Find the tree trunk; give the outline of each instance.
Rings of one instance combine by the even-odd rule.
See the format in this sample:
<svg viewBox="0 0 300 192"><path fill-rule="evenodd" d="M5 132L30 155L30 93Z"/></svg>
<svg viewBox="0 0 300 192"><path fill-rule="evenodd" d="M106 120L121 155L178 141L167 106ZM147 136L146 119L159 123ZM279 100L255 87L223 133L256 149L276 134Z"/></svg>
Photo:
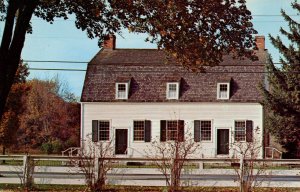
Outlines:
<svg viewBox="0 0 300 192"><path fill-rule="evenodd" d="M5 109L5 106L9 92L14 81L15 74L17 70L19 63L21 54L24 44L27 30L30 25L30 21L34 11L39 1L37 0L27 1L23 1L9 0L8 3L7 15L4 28L0 50L0 122ZM15 15L18 10L18 17L15 25Z"/></svg>
<svg viewBox="0 0 300 192"><path fill-rule="evenodd" d="M5 155L6 147L4 146L2 146L2 155ZM3 161L0 161L0 164L5 164L5 160L1 160Z"/></svg>
<svg viewBox="0 0 300 192"><path fill-rule="evenodd" d="M2 146L2 155L5 155L5 146Z"/></svg>
<svg viewBox="0 0 300 192"><path fill-rule="evenodd" d="M5 54L3 52L5 51L0 50L0 121L1 123L1 118L4 112L6 100L8 96L8 92L9 93L7 89L8 89L7 78L6 69Z"/></svg>

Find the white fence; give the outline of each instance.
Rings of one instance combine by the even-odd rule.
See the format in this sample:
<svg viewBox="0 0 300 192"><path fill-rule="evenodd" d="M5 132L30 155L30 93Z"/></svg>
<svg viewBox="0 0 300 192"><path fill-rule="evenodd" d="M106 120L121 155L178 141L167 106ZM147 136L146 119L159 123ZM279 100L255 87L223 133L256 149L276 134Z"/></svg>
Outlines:
<svg viewBox="0 0 300 192"><path fill-rule="evenodd" d="M35 183L44 184L84 184L85 180L85 175L80 170L81 165L72 163L79 157L49 156L36 155L30 156L15 155L11 156L7 155L0 155L0 183L20 183L32 178L26 178L31 175ZM181 179L184 185L213 186L238 186L237 179L236 170L239 166L240 160L226 158L222 159L216 158L210 159L186 159L188 166L183 171ZM107 158L115 163L114 168L108 173L108 183L113 184L122 185L165 186L165 182L164 177L152 163L155 159L137 158ZM264 164L265 172L256 179L264 180L262 186L277 187L300 187L300 159L245 159L245 165L248 162L255 162L257 165L256 169L259 169L259 164ZM29 166L34 165L33 168Z"/></svg>

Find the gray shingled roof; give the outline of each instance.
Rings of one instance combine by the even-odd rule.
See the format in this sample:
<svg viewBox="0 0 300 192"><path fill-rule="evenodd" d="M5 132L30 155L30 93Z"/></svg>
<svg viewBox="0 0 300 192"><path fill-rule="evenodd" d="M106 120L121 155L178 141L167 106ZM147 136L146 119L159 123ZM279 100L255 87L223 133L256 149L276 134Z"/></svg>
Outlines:
<svg viewBox="0 0 300 192"><path fill-rule="evenodd" d="M193 73L172 61L167 62L166 56L163 51L151 49L103 49L97 53L88 65L81 100L83 102L257 102L262 98L258 87L259 83L263 82L264 74L264 65L267 59L267 52L262 50L258 51L256 54L260 60L254 62L248 59L241 60L235 59L229 56L225 56L223 61L219 66L207 68L207 73ZM115 83L120 82L127 81L130 80L130 91L128 100L122 101L115 99ZM180 96L179 100L166 100L166 82L180 81ZM230 99L223 101L217 100L217 82L231 81L231 88Z"/></svg>

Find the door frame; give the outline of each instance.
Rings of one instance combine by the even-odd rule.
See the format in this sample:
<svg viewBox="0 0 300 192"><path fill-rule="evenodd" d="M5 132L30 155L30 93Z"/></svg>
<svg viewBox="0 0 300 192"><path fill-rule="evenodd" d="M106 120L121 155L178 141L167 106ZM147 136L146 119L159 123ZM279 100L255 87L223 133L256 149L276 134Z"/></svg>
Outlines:
<svg viewBox="0 0 300 192"><path fill-rule="evenodd" d="M123 128L125 127L118 128L120 127L114 127L113 130L114 138L113 136L113 140L114 150L113 148L114 152L114 155L119 156L127 156L129 153L128 149L129 147L129 142L130 144L129 140L130 136L129 128ZM123 154L116 154L116 147L115 149L116 143L116 137L117 139L116 134L116 130L118 129L122 129L127 130L127 153Z"/></svg>
<svg viewBox="0 0 300 192"><path fill-rule="evenodd" d="M227 157L230 155L230 151L231 137L232 139L231 134L231 128L229 127L216 127L215 132L215 156L218 157ZM228 135L229 133L228 138L229 136L228 144L229 150L228 154L219 154L217 153L218 147L218 130L220 130L221 129L228 130Z"/></svg>

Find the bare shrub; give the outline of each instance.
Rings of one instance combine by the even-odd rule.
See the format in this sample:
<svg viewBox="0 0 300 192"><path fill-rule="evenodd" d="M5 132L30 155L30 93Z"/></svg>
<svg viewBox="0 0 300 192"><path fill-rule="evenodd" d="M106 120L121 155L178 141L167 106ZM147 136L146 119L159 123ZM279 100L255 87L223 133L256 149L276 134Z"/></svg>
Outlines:
<svg viewBox="0 0 300 192"><path fill-rule="evenodd" d="M159 171L164 175L168 189L168 191L172 192L178 190L181 185L181 174L188 157L192 155L196 150L200 148L200 143L195 142L191 134L186 131L183 136L179 135L179 131L177 131L176 139L170 141L167 136L166 142L163 142L156 140L151 143L151 147L145 151L147 158L151 158L153 160L152 163L157 166ZM180 129L180 127L177 128Z"/></svg>
<svg viewBox="0 0 300 192"><path fill-rule="evenodd" d="M267 164L263 162L258 162L257 159L261 159L262 157L262 145L260 141L258 140L259 128L254 129L254 135L251 135L252 139L251 142L239 142L237 141L231 144L234 151L233 156L235 158L236 158L240 159L239 166L234 168L237 175L239 184L240 186L240 191L243 192L250 192L254 190L256 187L262 186L261 185L264 180L265 179L261 177L266 174ZM246 135L246 137L251 137L248 135Z"/></svg>
<svg viewBox="0 0 300 192"><path fill-rule="evenodd" d="M101 191L105 187L107 176L108 171L112 169L113 164L111 159L108 159L113 157L113 151L112 140L103 142L102 141L96 142L92 142L89 138L89 140L85 142L85 148L79 153L77 157L73 157L71 163L77 167L80 172L84 173L85 177L85 181L88 188L92 191Z"/></svg>

